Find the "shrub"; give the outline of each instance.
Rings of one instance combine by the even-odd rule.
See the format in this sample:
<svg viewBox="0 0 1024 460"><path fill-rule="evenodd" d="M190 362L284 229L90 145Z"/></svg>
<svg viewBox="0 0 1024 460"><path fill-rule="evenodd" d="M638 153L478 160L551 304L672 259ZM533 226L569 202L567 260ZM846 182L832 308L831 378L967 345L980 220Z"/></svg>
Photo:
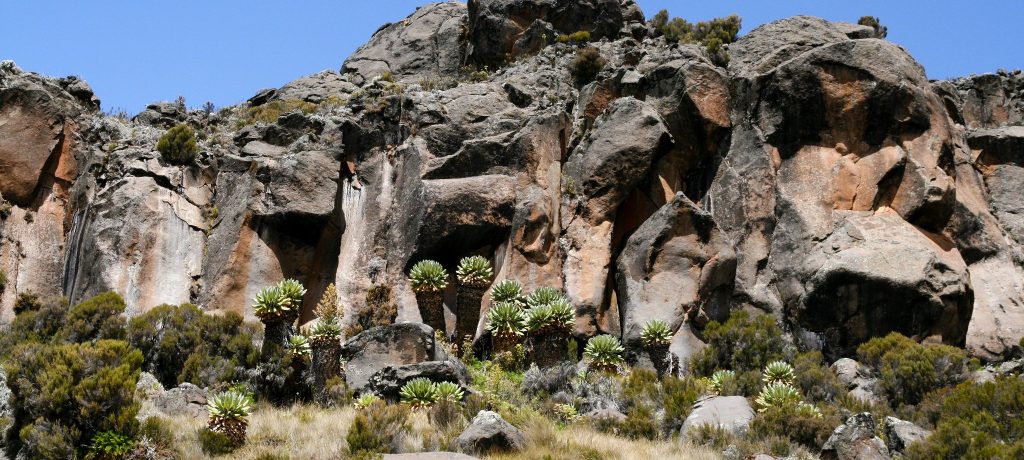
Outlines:
<svg viewBox="0 0 1024 460"><path fill-rule="evenodd" d="M766 384L779 383L784 383L791 386L795 377L793 366L783 361L773 361L766 365L763 372L763 379Z"/></svg>
<svg viewBox="0 0 1024 460"><path fill-rule="evenodd" d="M672 338L672 332L667 323L660 320L652 320L645 324L641 332L641 342L646 347L661 347L670 345Z"/></svg>
<svg viewBox="0 0 1024 460"><path fill-rule="evenodd" d="M142 362L142 355L122 341L100 340L89 344L47 344L30 343L18 345L4 365L11 392L10 404L14 414L13 432L18 433L25 452L30 458L52 458L48 452L62 452L68 446L76 446L73 450L85 450L94 437L102 432L110 431L132 436L136 433L138 423L135 417L140 405L134 400L136 384Z"/></svg>
<svg viewBox="0 0 1024 460"><path fill-rule="evenodd" d="M56 337L63 326L67 312L67 303L48 302L36 310L23 311L16 316L6 331L0 335L0 358L8 356L14 350L18 344L31 343L49 343Z"/></svg>
<svg viewBox="0 0 1024 460"><path fill-rule="evenodd" d="M843 419L834 411L830 411L825 417L819 412L811 412L797 404L777 407L769 407L758 413L751 422L750 429L750 437L756 439L768 439L774 436L785 438L812 449L820 449L835 428L843 423Z"/></svg>
<svg viewBox="0 0 1024 460"><path fill-rule="evenodd" d="M329 320L334 319L340 321L343 317L343 313L339 308L339 304L336 287L332 282L326 288L314 310L314 312L318 318Z"/></svg>
<svg viewBox="0 0 1024 460"><path fill-rule="evenodd" d="M696 43L704 46L714 61L720 64L727 62L728 57L720 47L735 41L742 26L742 20L737 14L722 18L715 18L707 22L703 21L693 24L681 18L673 18L669 20L667 11L661 10L652 21L652 26L655 31L655 36L664 36L669 42L688 43Z"/></svg>
<svg viewBox="0 0 1024 460"><path fill-rule="evenodd" d="M879 17L863 16L858 20L858 24L870 27L874 29L874 34L876 38L883 39L887 37L887 27L881 24Z"/></svg>
<svg viewBox="0 0 1024 460"><path fill-rule="evenodd" d="M567 37L568 41L579 44L586 43L591 41L591 34L589 31L582 30L571 33Z"/></svg>
<svg viewBox="0 0 1024 460"><path fill-rule="evenodd" d="M402 435L411 431L411 427L408 422L409 414L408 406L402 405L389 405L382 402L378 402L357 414L346 436L349 452L353 455L361 455L393 452L397 450L398 444Z"/></svg>
<svg viewBox="0 0 1024 460"><path fill-rule="evenodd" d="M409 381L402 387L399 393L401 401L414 409L427 408L437 401L438 397L438 390L435 384L428 379L420 377Z"/></svg>
<svg viewBox="0 0 1024 460"><path fill-rule="evenodd" d="M593 81L602 69L606 66L607 62L596 48L592 47L586 47L579 50L571 64L569 71L577 86L583 86Z"/></svg>
<svg viewBox="0 0 1024 460"><path fill-rule="evenodd" d="M249 107L242 109L237 120L236 127L241 128L241 127L258 123L274 123L284 114L297 111L306 114L310 114L316 111L317 105L302 100L294 99L287 100L274 100L255 107Z"/></svg>
<svg viewBox="0 0 1024 460"><path fill-rule="evenodd" d="M616 337L609 335L600 335L590 339L587 344L584 351L584 356L590 360L592 366L598 370L613 371L623 362L622 353L625 351L620 342Z"/></svg>
<svg viewBox="0 0 1024 460"><path fill-rule="evenodd" d="M38 295L30 291L25 291L18 294L14 306L14 311L15 315L19 315L25 312L36 311L42 308L43 305Z"/></svg>
<svg viewBox="0 0 1024 460"><path fill-rule="evenodd" d="M518 281L511 279L507 279L495 283L491 290L491 300L494 304L505 303L512 303L522 307L526 305L522 287Z"/></svg>
<svg viewBox="0 0 1024 460"><path fill-rule="evenodd" d="M6 288L8 281L7 275L5 271L1 270L0 271L0 293L3 293L6 289Z"/></svg>
<svg viewBox="0 0 1024 460"><path fill-rule="evenodd" d="M532 292L525 301L530 309L540 306L544 306L556 301L564 298L562 291L554 288L546 287L541 287Z"/></svg>
<svg viewBox="0 0 1024 460"><path fill-rule="evenodd" d="M432 260L424 260L415 264L409 272L409 279L413 290L419 292L430 291L435 292L444 290L447 286L448 274L441 264Z"/></svg>
<svg viewBox="0 0 1024 460"><path fill-rule="evenodd" d="M197 431L197 434L201 450L205 453L212 456L224 455L232 452L236 447L230 438L226 435L222 433L213 431L207 428L203 428Z"/></svg>
<svg viewBox="0 0 1024 460"><path fill-rule="evenodd" d="M943 402L939 415L937 428L929 438L911 445L906 454L908 459L1021 458L1024 453L1024 421L1019 415L1024 412L1024 380L1017 377L1002 377L994 381L979 384L964 383L956 387Z"/></svg>
<svg viewBox="0 0 1024 460"><path fill-rule="evenodd" d="M882 389L893 407L901 403L916 404L921 401L925 394L942 387L954 385L964 380L966 368L966 355L963 350L945 345L932 344L922 345L896 332L883 337L871 339L858 347L858 356L862 363L874 367L879 374Z"/></svg>
<svg viewBox="0 0 1024 460"><path fill-rule="evenodd" d="M192 128L185 124L179 124L166 132L158 141L157 148L164 160L172 164L179 165L186 165L192 163L198 151L195 133Z"/></svg>
<svg viewBox="0 0 1024 460"><path fill-rule="evenodd" d="M103 431L94 436L89 448L89 454L91 458L110 459L124 458L134 447L135 443L132 438L113 431Z"/></svg>
<svg viewBox="0 0 1024 460"><path fill-rule="evenodd" d="M241 315L231 312L221 315L204 314L196 305L184 304L179 306L161 305L129 321L127 331L128 342L143 353L144 369L154 375L166 387L172 387L184 382L190 382L203 388L240 379L247 369L252 369L258 364L259 352L253 342L254 327L244 323Z"/></svg>
<svg viewBox="0 0 1024 460"><path fill-rule="evenodd" d="M794 361L794 369L795 377L794 384L808 400L819 402L833 402L841 395L847 395L847 389L838 379L834 372L824 365L823 355L815 350L797 355Z"/></svg>
<svg viewBox="0 0 1024 460"><path fill-rule="evenodd" d="M481 256L470 256L460 260L456 273L458 281L463 285L480 286L485 286L490 283L493 277L493 270L489 260Z"/></svg>
<svg viewBox="0 0 1024 460"><path fill-rule="evenodd" d="M126 306L124 300L117 294L113 292L106 292L86 300L75 306L69 311L65 319L65 324L58 334L65 342L81 343L101 339L125 339L125 321L122 315Z"/></svg>
<svg viewBox="0 0 1024 460"><path fill-rule="evenodd" d="M652 440L657 438L659 434L659 428L652 409L646 405L641 405L633 408L628 411L625 418L619 427L620 434L631 439L643 439Z"/></svg>
<svg viewBox="0 0 1024 460"><path fill-rule="evenodd" d="M781 329L772 316L761 314L754 316L743 310L736 310L725 323L710 321L703 331L705 342L709 345L695 355L690 364L692 370L697 375L708 376L718 369L732 369L739 373L750 371L758 371L771 361L786 360L786 348Z"/></svg>
<svg viewBox="0 0 1024 460"><path fill-rule="evenodd" d="M352 337L365 330L375 327L393 324L397 316L397 305L392 301L391 288L385 285L375 285L367 291L365 304L359 309L355 311L352 323L345 329L345 336Z"/></svg>

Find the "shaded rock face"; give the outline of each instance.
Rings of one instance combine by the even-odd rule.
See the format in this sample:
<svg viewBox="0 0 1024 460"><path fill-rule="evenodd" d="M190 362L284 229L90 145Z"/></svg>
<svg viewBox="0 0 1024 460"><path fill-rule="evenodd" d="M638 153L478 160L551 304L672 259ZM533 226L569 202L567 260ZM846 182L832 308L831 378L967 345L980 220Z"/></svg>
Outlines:
<svg viewBox="0 0 1024 460"><path fill-rule="evenodd" d="M441 380L463 383L467 380L465 367L453 358L449 358L442 348L436 346L433 329L423 324L411 323L404 323L370 329L348 340L342 347L342 356L345 360L345 375L348 386L357 392L376 389L396 390L390 396L394 395L404 382L419 376L443 377Z"/></svg>
<svg viewBox="0 0 1024 460"><path fill-rule="evenodd" d="M390 286L398 323L422 320L405 273L417 261L433 257L453 272L459 258L480 254L494 263L495 279L517 278L528 291L543 286L563 289L576 308L576 337L610 332L635 349L639 330L651 319L666 320L676 332L671 351L684 358L700 348L703 324L741 307L774 314L802 348L821 349L832 359L851 355L859 343L891 331L966 348L989 361L1012 352L1024 332L1024 224L1021 220L1020 76L1016 72L931 83L908 52L857 27L801 16L757 27L729 47L729 67L715 66L700 47L647 38L642 14L631 0L483 0L431 4L380 30L336 72L324 71L260 93L245 104L210 115L171 103L154 103L133 120L103 116L87 84L75 79L54 80L0 64L0 194L11 207L0 227L0 267L11 281L0 297L0 323L8 322L18 292L68 296L73 301L113 288L125 297L132 315L162 303L193 302L208 310L235 311L252 318L250 302L260 289L289 276L308 287L301 322L307 322L324 287L335 282L349 322L364 306L369 288ZM578 48L553 42L552 36L586 29L607 64L593 82L578 89L567 70ZM200 133L198 159L189 166L170 166L154 149L167 126L185 122ZM445 360L434 355L432 337L422 337L378 379L386 386L416 372L458 373L457 367L405 368ZM489 66L485 81L445 79L466 65ZM359 387L387 366L355 367ZM451 312L455 287L445 294ZM483 297L481 318L491 302Z"/></svg>

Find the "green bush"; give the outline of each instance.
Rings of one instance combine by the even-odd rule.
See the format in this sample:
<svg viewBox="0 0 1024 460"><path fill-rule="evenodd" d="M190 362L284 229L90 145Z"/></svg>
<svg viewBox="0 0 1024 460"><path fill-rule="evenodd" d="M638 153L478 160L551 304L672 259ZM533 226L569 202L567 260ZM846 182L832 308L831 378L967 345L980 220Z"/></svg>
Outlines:
<svg viewBox="0 0 1024 460"><path fill-rule="evenodd" d="M207 428L202 428L198 430L197 434L201 450L208 455L215 456L224 455L232 452L236 447L231 439L226 435L222 433L213 431Z"/></svg>
<svg viewBox="0 0 1024 460"><path fill-rule="evenodd" d="M858 24L870 27L874 29L875 37L878 38L887 38L887 27L881 24L879 17L867 16L863 16L858 20Z"/></svg>
<svg viewBox="0 0 1024 460"><path fill-rule="evenodd" d="M824 365L823 355L815 350L797 355L794 361L795 377L794 384L808 400L816 402L834 402L838 396L847 394L847 389L838 379L834 372Z"/></svg>
<svg viewBox="0 0 1024 460"><path fill-rule="evenodd" d="M570 66L570 73L574 80L577 86L581 87L593 81L602 69L606 66L607 62L596 48L588 46L579 50L576 55Z"/></svg>
<svg viewBox="0 0 1024 460"><path fill-rule="evenodd" d="M14 429L30 458L50 458L46 452L53 450L60 451L65 441L83 452L95 436L102 432L111 431L134 437L138 426L136 415L140 405L133 399L142 361L142 353L131 348L126 342L113 340L100 340L92 344L47 344L29 343L18 345L4 365L11 391L10 403L14 411Z"/></svg>
<svg viewBox="0 0 1024 460"><path fill-rule="evenodd" d="M63 327L68 308L66 303L49 302L42 305L39 309L22 312L16 316L7 330L0 334L0 357L6 357L13 351L18 344L31 343L47 343L58 337L58 333Z"/></svg>
<svg viewBox="0 0 1024 460"><path fill-rule="evenodd" d="M627 412L626 417L620 425L619 428L621 435L631 439L643 439L652 440L657 439L660 431L652 409L644 404L633 408Z"/></svg>
<svg viewBox="0 0 1024 460"><path fill-rule="evenodd" d="M112 431L104 431L94 436L89 448L89 454L90 458L108 459L118 459L125 458L135 445L135 441L131 437Z"/></svg>
<svg viewBox="0 0 1024 460"><path fill-rule="evenodd" d="M668 42L689 43L695 43L704 46L714 61L720 64L727 62L728 57L720 47L735 41L742 26L742 20L737 14L722 18L715 18L707 22L703 21L693 24L681 18L673 18L669 21L669 15L666 10L662 10L652 19L651 24L656 36L664 36Z"/></svg>
<svg viewBox="0 0 1024 460"><path fill-rule="evenodd" d="M114 339L121 340L125 338L125 321L122 315L126 307L124 300L115 292L106 292L91 298L73 307L67 314L64 323L58 334L63 341L73 343L81 343L101 339Z"/></svg>
<svg viewBox="0 0 1024 460"><path fill-rule="evenodd" d="M357 414L346 436L349 453L355 456L368 454L389 453L396 451L400 437L411 430L408 420L410 414L408 406L402 405L389 405L382 402L376 402Z"/></svg>
<svg viewBox="0 0 1024 460"><path fill-rule="evenodd" d="M591 41L591 34L589 31L582 30L571 33L567 37L568 41L581 44L586 43Z"/></svg>
<svg viewBox="0 0 1024 460"><path fill-rule="evenodd" d="M812 449L820 449L835 428L843 423L843 420L836 411L827 411L825 415L817 416L800 410L796 404L792 404L779 407L770 407L758 413L751 422L750 429L750 437L754 439L766 439L776 436L785 438Z"/></svg>
<svg viewBox="0 0 1024 460"><path fill-rule="evenodd" d="M164 160L172 164L179 165L186 165L192 163L198 151L197 143L195 133L192 128L185 124L179 124L166 132L158 141L157 148Z"/></svg>
<svg viewBox="0 0 1024 460"><path fill-rule="evenodd" d="M127 333L128 343L141 351L145 359L144 369L153 374L165 387L173 387L185 381L204 387L241 379L246 369L253 369L258 363L259 351L253 343L254 326L245 323L240 315L230 312L223 315L206 315L196 305L186 304L177 306L164 304L134 318L128 324Z"/></svg>
<svg viewBox="0 0 1024 460"><path fill-rule="evenodd" d="M375 285L367 291L365 304L354 312L351 324L345 329L345 336L352 337L367 329L393 324L397 316L397 304L393 301L391 287L384 285Z"/></svg>
<svg viewBox="0 0 1024 460"><path fill-rule="evenodd" d="M294 99L287 100L274 100L255 107L248 107L241 110L236 123L236 127L238 128L259 123L266 123L271 124L276 122L284 114L296 111L306 114L310 114L316 111L317 105L302 100Z"/></svg>
<svg viewBox="0 0 1024 460"><path fill-rule="evenodd" d="M42 308L43 304L38 295L30 291L26 291L18 294L14 306L14 312L16 316L26 312L36 311Z"/></svg>
<svg viewBox="0 0 1024 460"><path fill-rule="evenodd" d="M911 445L906 454L908 459L999 459L1024 458L1024 409L1024 379L1016 377L1007 377L980 384L965 383L956 387L943 402L938 418L939 422L935 431L929 438Z"/></svg>
<svg viewBox="0 0 1024 460"><path fill-rule="evenodd" d="M788 361L786 344L782 336L782 331L772 316L761 314L754 316L743 310L736 310L724 324L712 320L703 331L705 342L709 345L693 357L690 364L692 371L698 376L709 376L719 369L730 369L735 371L740 379L744 378L740 374L750 371L758 372L770 362L779 360Z"/></svg>
<svg viewBox="0 0 1024 460"><path fill-rule="evenodd" d="M857 352L862 363L872 367L878 372L882 389L893 407L903 404L918 404L927 393L946 386L951 386L963 381L966 370L966 355L963 350L946 345L932 344L920 344L896 332L883 337L875 338L859 346Z"/></svg>

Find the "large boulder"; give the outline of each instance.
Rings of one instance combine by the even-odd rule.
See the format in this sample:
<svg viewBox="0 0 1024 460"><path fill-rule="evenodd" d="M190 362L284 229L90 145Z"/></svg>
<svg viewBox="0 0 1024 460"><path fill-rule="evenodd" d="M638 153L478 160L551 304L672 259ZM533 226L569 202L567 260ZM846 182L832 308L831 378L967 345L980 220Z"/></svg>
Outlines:
<svg viewBox="0 0 1024 460"><path fill-rule="evenodd" d="M723 321L728 315L732 297L736 263L731 241L718 228L711 214L699 208L681 192L638 228L627 241L617 261L616 281L623 342L632 348L640 348L640 334L645 324L652 320L663 320L677 333L673 345L675 353L684 358L690 356L693 350L685 349L692 331L682 330L693 327L691 320L705 321L709 319Z"/></svg>
<svg viewBox="0 0 1024 460"><path fill-rule="evenodd" d="M496 413L489 411L480 411L455 441L455 446L459 451L472 454L485 454L521 451L525 446L525 436L520 430L509 423Z"/></svg>
<svg viewBox="0 0 1024 460"><path fill-rule="evenodd" d="M345 368L346 380L350 388L357 392L367 391L372 377L386 368L395 368L399 377L416 370L424 371L424 367L410 367L403 370L403 366L423 364L429 362L447 362L450 358L435 342L434 330L425 324L417 323L399 323L386 326L376 327L362 332L343 343L342 355L346 361ZM453 370L451 375L459 375L459 370Z"/></svg>
<svg viewBox="0 0 1024 460"><path fill-rule="evenodd" d="M633 0L474 0L469 2L468 38L469 44L466 54L470 62L483 66L490 66L496 68L522 54L536 52L542 45L554 43L556 34L569 34L581 30L589 31L592 39L608 38L614 39L623 34L645 33L643 13Z"/></svg>
<svg viewBox="0 0 1024 460"><path fill-rule="evenodd" d="M467 386L470 379L467 368L457 358L449 357L445 360L431 361L395 366L387 366L372 375L363 390L388 399L397 400L402 387L411 380L419 378L426 378L434 382L449 382L458 384L468 390Z"/></svg>
<svg viewBox="0 0 1024 460"><path fill-rule="evenodd" d="M927 438L932 432L913 423L890 416L886 416L884 424L887 442L891 453L904 452L912 443Z"/></svg>
<svg viewBox="0 0 1024 460"><path fill-rule="evenodd" d="M272 97L281 100L299 100L315 104L333 101L341 102L345 96L357 90L357 86L349 81L346 77L332 70L325 70L320 72L299 78L286 84L277 90L273 90ZM266 95L261 98L259 93L251 103L255 105L269 99Z"/></svg>
<svg viewBox="0 0 1024 460"><path fill-rule="evenodd" d="M153 396L150 401L157 410L164 415L169 417L182 416L187 416L199 419L204 417L209 413L206 407L208 396L206 391L190 383L186 382L164 392Z"/></svg>
<svg viewBox="0 0 1024 460"><path fill-rule="evenodd" d="M418 8L413 14L398 22L385 25L376 32L369 41L354 52L343 64L342 73L351 74L354 81L360 84L389 72L396 80L417 83L423 80L438 79L457 74L462 64L462 36L467 18L467 8L464 3L453 2L433 3Z"/></svg>
<svg viewBox="0 0 1024 460"><path fill-rule="evenodd" d="M705 425L709 425L726 430L736 435L741 436L746 432L755 414L748 400L741 396L716 396L699 400L694 406L682 425L681 434L684 435L691 430Z"/></svg>
<svg viewBox="0 0 1024 460"><path fill-rule="evenodd" d="M835 429L822 448L821 457L826 460L888 460L890 456L885 443L875 435L876 423L871 413L866 412L850 416L846 422Z"/></svg>

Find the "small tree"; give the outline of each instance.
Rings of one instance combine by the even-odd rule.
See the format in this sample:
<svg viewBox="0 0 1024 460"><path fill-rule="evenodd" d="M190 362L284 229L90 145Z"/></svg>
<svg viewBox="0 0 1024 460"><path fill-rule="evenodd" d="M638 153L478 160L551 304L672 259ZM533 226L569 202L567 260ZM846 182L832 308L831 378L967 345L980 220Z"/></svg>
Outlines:
<svg viewBox="0 0 1024 460"><path fill-rule="evenodd" d="M879 17L867 16L863 16L858 20L858 24L870 27L874 30L874 34L876 38L883 39L887 37L887 27L881 24Z"/></svg>
<svg viewBox="0 0 1024 460"><path fill-rule="evenodd" d="M192 163L198 151L198 147L194 130L186 124L179 124L166 132L159 140L157 145L157 149L165 160L172 164L179 165L186 165Z"/></svg>
<svg viewBox="0 0 1024 460"><path fill-rule="evenodd" d="M601 70L606 66L607 62L596 48L587 46L578 51L576 56L570 66L570 72L577 86L583 86L593 81Z"/></svg>

